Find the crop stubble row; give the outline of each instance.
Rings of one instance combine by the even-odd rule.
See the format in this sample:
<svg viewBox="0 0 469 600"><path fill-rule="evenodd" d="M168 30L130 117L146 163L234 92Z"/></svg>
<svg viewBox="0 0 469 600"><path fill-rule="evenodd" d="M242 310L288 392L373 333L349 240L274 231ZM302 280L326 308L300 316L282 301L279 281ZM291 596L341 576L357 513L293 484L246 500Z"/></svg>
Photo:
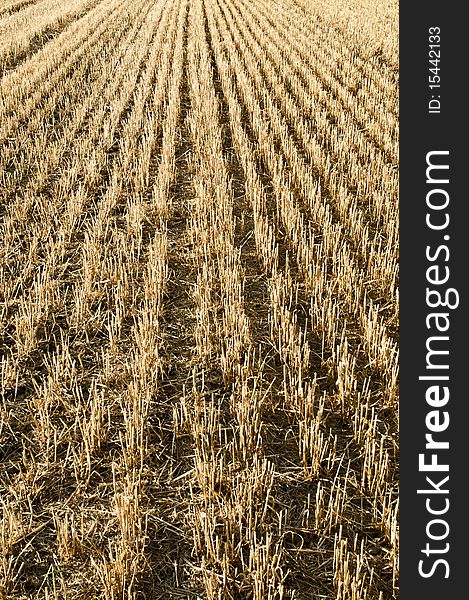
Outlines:
<svg viewBox="0 0 469 600"><path fill-rule="evenodd" d="M336 599L397 598L398 556L397 433L398 322L397 253L397 75L386 54L359 46L340 21L329 22L304 1L267 3L262 0L132 0L62 3L63 14L78 15L41 41L42 23L50 13L47 2L0 4L0 25L34 10L41 14L26 33L0 83L2 234L0 275L2 518L0 537L0 593L7 597L109 597L305 598L314 595ZM7 27L0 29L0 43L9 44Z"/></svg>

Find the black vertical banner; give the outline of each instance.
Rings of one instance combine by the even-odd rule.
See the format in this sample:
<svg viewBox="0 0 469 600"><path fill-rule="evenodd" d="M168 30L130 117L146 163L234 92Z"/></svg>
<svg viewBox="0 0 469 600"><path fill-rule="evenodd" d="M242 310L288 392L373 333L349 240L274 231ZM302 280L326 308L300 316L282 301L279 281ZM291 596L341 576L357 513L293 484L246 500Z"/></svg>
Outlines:
<svg viewBox="0 0 469 600"><path fill-rule="evenodd" d="M469 376L469 354L466 343L468 333L467 284L469 269L469 234L465 209L469 202L464 183L469 173L466 165L468 128L466 92L467 20L463 15L463 2L400 3L400 474L400 596L402 600L458 598L467 596L469 530L467 513L469 472L467 465L469 442L468 394L466 380Z"/></svg>

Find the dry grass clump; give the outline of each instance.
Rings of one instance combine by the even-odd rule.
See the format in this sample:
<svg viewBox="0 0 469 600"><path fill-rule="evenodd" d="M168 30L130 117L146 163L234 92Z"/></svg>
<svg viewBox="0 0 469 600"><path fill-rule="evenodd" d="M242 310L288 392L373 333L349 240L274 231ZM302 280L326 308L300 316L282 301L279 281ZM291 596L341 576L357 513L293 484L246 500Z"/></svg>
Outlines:
<svg viewBox="0 0 469 600"><path fill-rule="evenodd" d="M266 0L76 0L65 2L10 0L0 3L0 181L1 205L0 284L0 599L156 598L385 600L398 597L399 562L397 425L398 395L398 135L395 4L379 5L379 20L366 16L378 6L374 2L318 3L296 0Z"/></svg>

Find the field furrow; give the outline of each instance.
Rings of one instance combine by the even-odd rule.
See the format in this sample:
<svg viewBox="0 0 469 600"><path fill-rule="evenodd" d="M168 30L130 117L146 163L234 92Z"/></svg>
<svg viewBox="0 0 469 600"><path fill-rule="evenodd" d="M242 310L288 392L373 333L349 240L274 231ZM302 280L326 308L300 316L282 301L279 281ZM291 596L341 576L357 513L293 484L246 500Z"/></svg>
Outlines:
<svg viewBox="0 0 469 600"><path fill-rule="evenodd" d="M34 0L12 0L9 2L7 1L3 3L0 8L0 17L5 17L10 15L21 10L36 1Z"/></svg>
<svg viewBox="0 0 469 600"><path fill-rule="evenodd" d="M290 400L296 398L293 402L296 403L300 402L300 407L303 402L298 400L298 394L300 389L301 396L309 394L304 394L304 385L308 391L308 384L301 384L301 364L308 352L306 348L304 333L296 327L296 314L292 319L292 314L289 309L284 308L280 312L281 316L274 317L275 322L275 326L274 330L283 330L288 331L286 338L292 342L290 347L296 348L297 352L295 353L297 357L294 372L299 376L299 380L290 380L292 393ZM266 258L266 265L272 264L272 257L276 257L276 245L273 236L269 235L269 225L268 221L259 208L259 197L265 196L258 178L256 178L252 192L253 204L258 207L254 209L257 214L257 221L259 224L256 231L259 242L259 253ZM238 141L243 163L247 171L254 168L255 163L253 158L249 162L249 139L241 128L241 110L239 105L230 101L231 113L233 120L238 123L234 137ZM231 98L235 98L235 94L232 87L232 80L226 78L226 74L229 69L228 63L223 61L223 58L217 43L214 43L215 48L217 48L217 55L219 62L220 72L225 74L227 95ZM306 437L304 443L307 445L302 447L303 456L306 461L305 468L309 470L307 457L314 447L315 441L306 441L311 438ZM292 287L287 285L289 278L281 277L282 285L276 284L273 289L274 297L279 294L278 290L283 289L287 290ZM339 373L345 381L344 375L347 371L346 354L341 360L339 356L339 368L341 363L343 366L339 369ZM358 402L355 409L359 408L362 415L359 400L364 401L370 391L365 389L358 397ZM288 345L283 351L288 362L288 356L294 356L288 351ZM347 395L342 388L341 393L344 400ZM282 352L282 341L279 339L279 347ZM323 314L327 315L328 311L323 308ZM329 311L329 316L333 322L334 318ZM314 452L319 452L319 457L321 452L317 447ZM312 342L312 349L316 348L313 340ZM288 305L291 306L291 301L292 295L290 295L290 300ZM304 432L305 423L303 420L302 425ZM296 296L298 299L298 287L296 290ZM239 72L235 69L232 76L235 77L234 73ZM328 309L334 308L330 303ZM280 321L283 327L278 327ZM276 303L272 301L273 308ZM302 355L300 348L304 349ZM351 375L348 372L347 378ZM226 39L225 34L222 39ZM349 398L346 402L350 402ZM295 297L295 292L292 296ZM347 393L350 394L350 389ZM310 439L314 440L314 437ZM263 244L264 248L262 249Z"/></svg>
<svg viewBox="0 0 469 600"><path fill-rule="evenodd" d="M275 186L279 213L283 221L283 225L290 229L290 236L296 248L298 260L303 261L302 267L314 279L313 266L315 261L309 259L317 251L323 261L328 261L332 269L333 280L329 284L330 293L343 295L349 306L345 311L359 317L359 326L367 330L367 321L364 312L373 315L377 312L377 307L366 298L366 291L363 285L365 274L354 266L354 260L350 255L346 239L340 233L340 226L335 225L328 204L311 200L318 199L318 184L291 142L282 116L271 100L266 90L257 91L258 87L244 76L244 66L239 57L237 48L227 32L224 38L229 47L230 57L238 74L237 79L243 101L248 112L251 125L257 137L260 150ZM312 224L304 221L290 189L291 178L303 194L305 202L309 201L314 212L313 221L322 238L322 242L318 245L314 243L314 232L310 229ZM392 340L387 340L388 335L383 327L380 336L380 347L384 353L389 347L396 358ZM368 346L370 361L378 364L378 368L386 366L386 361L381 360L374 349ZM257 98L263 98L267 109L267 114L272 117L267 120ZM285 175L284 161L289 165L292 175ZM276 138L277 148L275 154L270 141ZM356 290L362 288L365 296L357 295ZM284 154L285 159L278 155L280 147ZM245 65L255 73L252 64ZM258 79L258 85L263 86L262 80ZM337 255L341 256L342 260L337 260ZM332 339L336 338L333 331ZM310 232L304 230L308 227Z"/></svg>
<svg viewBox="0 0 469 600"><path fill-rule="evenodd" d="M62 3L57 6L46 0L46 4L40 2L21 12L14 15L7 19L0 21L0 71L3 75L7 71L16 67L39 50L71 24L74 20L78 20L97 4L101 0L78 0Z"/></svg>
<svg viewBox="0 0 469 600"><path fill-rule="evenodd" d="M128 59L126 49L140 29L139 21L132 28L129 22L121 22L121 27L106 31L107 35L98 37L99 42L88 54L89 62L83 60L80 68L50 95L48 102L35 112L34 118L29 118L27 127L22 127L20 137L11 130L3 153L5 190L5 196L18 197L18 190L39 191L47 186L47 182L60 170L61 163L67 163L67 158L73 155L73 149L87 143L86 131L89 137L94 135L93 146L102 134L100 122L109 118L112 100L117 91L123 76L124 70L120 70ZM91 88L91 93L83 94L83 87L80 93L75 84L78 80ZM96 58L104 55L109 58L104 70ZM38 161L38 156L42 156L47 151L47 160ZM142 5L136 14L140 17ZM13 205L9 210L14 213Z"/></svg>
<svg viewBox="0 0 469 600"><path fill-rule="evenodd" d="M337 177L336 173L349 174L350 180L354 183L364 171L354 162L351 155L334 149L330 152L324 149L324 136L317 136L317 129L310 126L303 118L300 110L291 103L286 103L289 95L275 74L275 67L265 67L264 71L258 73L258 81L264 96L267 94L264 79L271 89L278 93L279 100L275 99L275 109L279 109L288 118L285 123L296 147L296 156L314 166L313 173L317 173L323 182L321 191L335 201L330 203L335 220L339 220L343 227L344 235L360 254L358 259L368 267L370 272L377 273L377 255L381 256L381 250L384 244L393 249L396 242L396 228L391 232L393 237L384 241L382 228L370 221L369 216L356 203L355 183L350 190L350 183L345 184ZM383 273L382 282L377 282L374 278L374 288L380 286L386 296L389 292L392 296L396 285L397 265L387 261L388 270ZM380 171L379 164L374 177L365 177L375 189L379 189L381 182L386 179L386 172ZM253 53L261 64L264 58L259 49ZM397 196L397 181L389 192ZM373 240L369 239L368 229L374 231ZM240 41L238 47L246 47L247 43ZM304 181L305 175L301 173L298 180ZM376 166L369 156L367 162ZM375 251L379 244L380 252Z"/></svg>
<svg viewBox="0 0 469 600"><path fill-rule="evenodd" d="M300 0L88 0L4 0L0 10L0 600L204 598L216 600L397 599L399 591L398 416L398 94L396 2L378 6L377 0L348 0L344 3Z"/></svg>
<svg viewBox="0 0 469 600"><path fill-rule="evenodd" d="M76 66L83 62L86 68L89 63L83 58L91 54L88 58L93 58L93 49L102 37L112 36L113 31L126 22L115 19L124 5L122 0L117 0L100 5L77 23L45 53L40 52L26 63L25 67L20 67L9 75L0 80L1 98L1 124L2 128L1 141L2 147L16 140L15 132L21 128L21 133L27 134L31 126L37 128L41 122L34 119L34 115L47 108L42 106L48 98L51 107L61 98L54 95L54 89L59 85L66 86L67 82L74 83L75 79L80 80L80 69Z"/></svg>

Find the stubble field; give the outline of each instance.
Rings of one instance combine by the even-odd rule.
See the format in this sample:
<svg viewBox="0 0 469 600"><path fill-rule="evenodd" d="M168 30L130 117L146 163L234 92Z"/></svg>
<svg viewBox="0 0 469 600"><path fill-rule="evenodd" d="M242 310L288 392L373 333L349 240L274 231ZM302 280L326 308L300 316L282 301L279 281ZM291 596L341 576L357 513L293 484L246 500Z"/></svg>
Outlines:
<svg viewBox="0 0 469 600"><path fill-rule="evenodd" d="M398 63L397 0L76 0L0 0L0 599L155 599L272 600L276 599L385 600L398 599Z"/></svg>

